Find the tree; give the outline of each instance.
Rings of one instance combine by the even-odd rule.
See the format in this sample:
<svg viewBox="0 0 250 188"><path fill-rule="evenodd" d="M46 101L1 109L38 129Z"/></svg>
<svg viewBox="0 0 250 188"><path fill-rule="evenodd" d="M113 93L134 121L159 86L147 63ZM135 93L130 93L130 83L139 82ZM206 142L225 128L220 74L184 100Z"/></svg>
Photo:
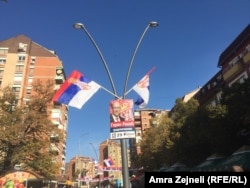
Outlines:
<svg viewBox="0 0 250 188"><path fill-rule="evenodd" d="M223 93L221 97L221 102L220 106L224 106L226 109L226 113L225 117L221 123L221 133L223 136L223 142L220 143L222 148L224 148L224 152L228 153L232 152L243 145L250 145L250 97L249 99L250 93L250 79L246 79L243 83L234 83L231 87L227 87L223 89Z"/></svg>
<svg viewBox="0 0 250 188"><path fill-rule="evenodd" d="M0 109L2 117L0 121L0 125L2 130L0 133L0 148L3 160L2 165L5 172L11 170L17 164L21 164L23 169L31 170L47 178L52 178L59 171L59 165L52 161L59 154L51 149L52 140L56 145L62 138L62 134L56 126L52 124L51 120L49 118L50 112L49 110L52 104L51 101L53 94L53 82L49 81L45 84L40 81L35 82L33 85L33 91L30 102L24 105L15 98L15 94L8 88L4 89L0 98ZM13 104L13 101L16 101L15 111L10 110L12 106L9 104ZM57 138L53 140L50 138Z"/></svg>
<svg viewBox="0 0 250 188"><path fill-rule="evenodd" d="M176 125L172 131L176 135L180 137L175 136L174 143L173 153L176 154L176 160L180 161L187 165L192 166L198 163L214 153L218 153L225 156L231 153L243 145L250 145L249 135L250 137L250 98L249 100L250 92L250 82L248 78L244 83L235 83L233 86L224 88L222 92L222 97L219 105L214 106L210 105L202 106L198 106L196 102L192 99L186 103L177 100L177 102L173 109L172 117Z"/></svg>
<svg viewBox="0 0 250 188"><path fill-rule="evenodd" d="M4 170L9 170L10 166L14 167L14 165L12 162L12 157L19 143L20 130L21 126L18 122L21 122L20 110L16 107L17 101L15 94L12 92L11 88L7 87L3 89L2 89L1 93L0 102L0 130L1 128L0 135L0 152L1 165Z"/></svg>
<svg viewBox="0 0 250 188"><path fill-rule="evenodd" d="M140 156L140 161L142 166L147 170L152 170L160 168L162 165L168 161L171 161L171 158L169 156L169 148L171 148L173 144L169 137L170 133L170 128L172 125L172 120L167 117L169 116L166 115L159 118L160 120L159 124L153 126L149 129L146 130L140 143L140 148L141 146L142 153Z"/></svg>
<svg viewBox="0 0 250 188"><path fill-rule="evenodd" d="M170 113L170 117L164 117L160 123L152 127L146 131L140 144L143 153L138 157L138 161L148 170L153 170L158 168L164 164L171 165L178 161L191 167L196 165L207 158L209 156L216 153L226 156L230 154L243 145L250 145L250 79L246 79L244 83L236 83L229 87L223 88L221 97L220 104L213 106L212 105L200 106L198 101L192 98L187 102L182 101L182 99L177 99L175 105Z"/></svg>

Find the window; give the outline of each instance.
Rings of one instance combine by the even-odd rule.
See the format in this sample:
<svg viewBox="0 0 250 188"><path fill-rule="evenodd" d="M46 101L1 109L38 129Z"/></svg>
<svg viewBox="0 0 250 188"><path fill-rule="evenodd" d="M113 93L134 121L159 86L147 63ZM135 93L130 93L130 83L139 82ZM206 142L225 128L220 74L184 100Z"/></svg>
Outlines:
<svg viewBox="0 0 250 188"><path fill-rule="evenodd" d="M14 85L21 85L22 79L22 77L20 75L19 77L17 76L15 77L14 78Z"/></svg>
<svg viewBox="0 0 250 188"><path fill-rule="evenodd" d="M31 60L30 64L32 65L36 63L35 62L36 58L34 57L32 57Z"/></svg>
<svg viewBox="0 0 250 188"><path fill-rule="evenodd" d="M32 68L30 69L29 70L29 76L32 77L34 73L34 69Z"/></svg>
<svg viewBox="0 0 250 188"><path fill-rule="evenodd" d="M0 70L0 78L4 77L3 76L4 70Z"/></svg>
<svg viewBox="0 0 250 188"><path fill-rule="evenodd" d="M24 66L22 65L16 65L16 72L18 73L22 73L24 69Z"/></svg>
<svg viewBox="0 0 250 188"><path fill-rule="evenodd" d="M209 83L207 86L208 91L209 90L210 90L211 87Z"/></svg>
<svg viewBox="0 0 250 188"><path fill-rule="evenodd" d="M25 56L21 55L23 56L18 56L18 61L21 62L25 61Z"/></svg>
<svg viewBox="0 0 250 188"><path fill-rule="evenodd" d="M0 48L0 56L7 56L8 50L8 48Z"/></svg>
<svg viewBox="0 0 250 188"><path fill-rule="evenodd" d="M5 64L6 62L6 58L0 58L0 64Z"/></svg>
<svg viewBox="0 0 250 188"><path fill-rule="evenodd" d="M31 89L27 89L26 92L26 98L30 99L31 93Z"/></svg>
<svg viewBox="0 0 250 188"><path fill-rule="evenodd" d="M16 93L15 94L18 98L19 93L20 95L21 88L19 87L14 87L13 86L12 91Z"/></svg>
<svg viewBox="0 0 250 188"><path fill-rule="evenodd" d="M13 92L20 92L20 87L14 87L12 88Z"/></svg>
<svg viewBox="0 0 250 188"><path fill-rule="evenodd" d="M27 89L26 92L26 94L31 94L31 89Z"/></svg>
<svg viewBox="0 0 250 188"><path fill-rule="evenodd" d="M28 81L28 87L31 88L32 87L32 83L33 79L31 78L29 78Z"/></svg>

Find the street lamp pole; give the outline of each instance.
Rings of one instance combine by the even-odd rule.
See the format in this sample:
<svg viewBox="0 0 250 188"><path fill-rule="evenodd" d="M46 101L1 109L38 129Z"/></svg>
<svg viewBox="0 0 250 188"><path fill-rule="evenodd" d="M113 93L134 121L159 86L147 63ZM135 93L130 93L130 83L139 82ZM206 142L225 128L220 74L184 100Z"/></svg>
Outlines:
<svg viewBox="0 0 250 188"><path fill-rule="evenodd" d="M114 95L117 95L116 89L114 83L110 72L107 64L101 51L95 41L86 28L82 23L76 23L72 25L74 26L73 27L76 29L81 29L85 32L92 43L97 51L101 59L107 73L111 84L112 86L113 91Z"/></svg>
<svg viewBox="0 0 250 188"><path fill-rule="evenodd" d="M92 147L92 148L94 151L98 162L100 163L98 155L96 150L93 144L94 143L89 143Z"/></svg>
<svg viewBox="0 0 250 188"><path fill-rule="evenodd" d="M127 150L126 139L122 138L124 139L120 139L121 146L122 164L123 183L123 187L125 188L129 188L130 187L129 176L128 163ZM109 78L111 84L113 89L113 93L116 97L117 95L115 87L115 86L106 62L99 48L93 38L82 23L76 23L72 26L76 29L82 29L87 35L93 44L97 51L104 65ZM137 52L142 40L144 37L147 31L150 27L157 27L158 25L158 23L153 21L151 23L150 21L142 34L138 43L137 44L130 62L126 78L124 86L124 90L123 97L124 99L126 95L126 91L128 80L133 62Z"/></svg>
<svg viewBox="0 0 250 188"><path fill-rule="evenodd" d="M97 153L95 148L93 144L94 143L89 143L92 147L92 148L94 151L97 159L100 165L100 160ZM99 174L98 175L99 178L98 187L101 188L101 175L98 171Z"/></svg>
<svg viewBox="0 0 250 188"><path fill-rule="evenodd" d="M82 181L82 167L81 152L81 142L80 141L82 137L88 134L89 133L85 133L81 135L80 136L78 142L78 164L80 160L80 175L78 185L81 186L82 184L81 179Z"/></svg>
<svg viewBox="0 0 250 188"><path fill-rule="evenodd" d="M126 96L126 94L127 90L126 92L129 77L133 63L138 50L141 43L147 31L150 27L157 27L158 25L158 23L154 21L150 21L152 22L149 22L147 26L141 36L137 44L131 59L127 73L127 75L125 81L123 93L123 98L127 97Z"/></svg>
<svg viewBox="0 0 250 188"><path fill-rule="evenodd" d="M122 162L122 166L127 168L122 168L123 176L124 187L127 188L130 186L129 177L127 154L127 144L125 139L121 139L121 144ZM123 99L125 99L126 95L126 90L129 77L131 69L133 63L137 52L142 40L144 37L147 31L150 27L157 27L159 23L152 21L150 22L149 22L141 36L137 44L131 59L127 73L127 75L125 81L123 95Z"/></svg>

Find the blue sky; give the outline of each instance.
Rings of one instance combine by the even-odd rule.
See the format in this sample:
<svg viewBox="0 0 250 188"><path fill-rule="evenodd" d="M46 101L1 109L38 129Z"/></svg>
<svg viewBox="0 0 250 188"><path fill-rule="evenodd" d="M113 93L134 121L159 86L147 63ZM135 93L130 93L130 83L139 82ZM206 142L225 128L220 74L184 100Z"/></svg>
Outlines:
<svg viewBox="0 0 250 188"><path fill-rule="evenodd" d="M4 40L22 33L39 44L51 50L55 50L63 63L67 76L75 69L81 72L107 89L112 90L106 71L94 47L83 31L73 29L72 24L82 22L95 40L103 54L113 79L118 95L122 95L127 72L130 61L137 43L148 22L157 21L160 25L156 28L150 28L144 38L133 63L128 83L128 90L148 72L154 65L156 68L150 77L150 93L149 108L168 109L173 107L176 99L204 84L219 70L217 63L220 54L250 22L250 0L203 0L128 0L124 1L118 0L53 0L36 1L32 0L9 0L8 4L0 2L0 23L1 27L0 40ZM98 151L99 144L109 137L109 101L115 98L104 90L100 90L84 105L81 110L70 107L66 160L68 161L74 156L79 154L96 158L92 145ZM136 94L132 91L126 97L135 99Z"/></svg>

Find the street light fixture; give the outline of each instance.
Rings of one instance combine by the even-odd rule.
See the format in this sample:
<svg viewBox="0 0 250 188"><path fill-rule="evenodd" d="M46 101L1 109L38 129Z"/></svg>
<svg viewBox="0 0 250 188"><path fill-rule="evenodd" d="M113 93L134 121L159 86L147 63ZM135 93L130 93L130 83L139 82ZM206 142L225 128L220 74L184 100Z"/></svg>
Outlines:
<svg viewBox="0 0 250 188"><path fill-rule="evenodd" d="M87 30L85 26L81 23L75 23L74 25L73 23L73 28L78 29L82 29L87 35L93 44L97 51L104 65L109 78L110 82L112 86L114 96L117 96L117 94L114 83L107 64L99 48L93 38ZM128 188L130 187L129 176L128 164L127 149L126 141L123 137L123 139L120 139L121 145L122 165L123 180L124 188ZM150 21L141 36L138 42L131 59L128 70L127 75L125 80L123 98L125 98L126 94L126 90L129 77L132 66L137 52L142 40L144 37L147 31L150 27L157 27L158 25L158 23L154 21Z"/></svg>
<svg viewBox="0 0 250 188"><path fill-rule="evenodd" d="M98 156L97 152L93 144L94 143L89 143L92 147L93 151L94 150L97 160L100 166L100 160ZM101 175L103 174L100 174L99 170L99 166L98 169L98 173L97 173L99 178L98 187L101 188Z"/></svg>
<svg viewBox="0 0 250 188"><path fill-rule="evenodd" d="M78 140L78 154L77 163L80 163L77 165L80 165L79 169L80 167L80 173L79 182L78 183L80 187L82 183L82 166L81 151L81 142L80 142L82 137L83 137L89 133L84 133L82 134L81 134Z"/></svg>
<svg viewBox="0 0 250 188"><path fill-rule="evenodd" d="M139 40L132 56L129 66L127 73L127 75L125 81L123 94L123 98L125 98L127 86L128 81L130 73L135 57L137 52L142 40L144 37L144 36L149 28L152 27L156 27L160 24L156 23L158 22L152 21L150 22L149 22L147 26L141 36Z"/></svg>
<svg viewBox="0 0 250 188"><path fill-rule="evenodd" d="M72 25L74 26L73 27L76 29L82 29L87 35L96 49L102 61L102 63L103 63L109 78L110 82L111 83L114 95L117 95L116 89L114 83L110 72L107 64L101 51L93 38L87 30L82 23L76 23Z"/></svg>

